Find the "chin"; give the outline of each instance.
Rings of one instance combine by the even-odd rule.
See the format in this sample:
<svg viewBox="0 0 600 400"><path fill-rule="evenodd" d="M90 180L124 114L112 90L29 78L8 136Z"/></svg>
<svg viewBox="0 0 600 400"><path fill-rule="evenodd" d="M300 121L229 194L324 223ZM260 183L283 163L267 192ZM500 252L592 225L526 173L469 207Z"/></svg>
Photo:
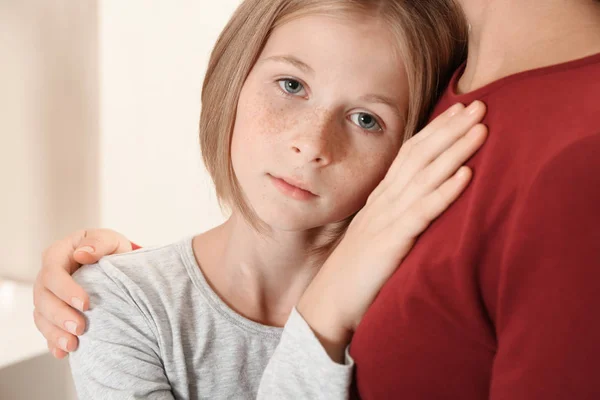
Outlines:
<svg viewBox="0 0 600 400"><path fill-rule="evenodd" d="M299 215L296 213L285 212L281 213L276 213L271 210L264 213L258 213L259 218L270 227L275 230L290 232L306 231L323 225L317 221L313 221L311 218L307 218L307 215Z"/></svg>
<svg viewBox="0 0 600 400"><path fill-rule="evenodd" d="M305 231L328 224L328 222L319 217L312 211L299 210L289 206L281 205L268 205L264 204L260 207L254 207L255 211L260 220L273 229L281 231L292 232Z"/></svg>

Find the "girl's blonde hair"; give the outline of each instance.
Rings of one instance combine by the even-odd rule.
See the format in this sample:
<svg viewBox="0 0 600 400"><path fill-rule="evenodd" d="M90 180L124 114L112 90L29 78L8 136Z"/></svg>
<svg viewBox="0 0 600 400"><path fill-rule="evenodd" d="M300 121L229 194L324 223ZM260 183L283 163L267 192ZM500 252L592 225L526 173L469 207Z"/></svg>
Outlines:
<svg viewBox="0 0 600 400"><path fill-rule="evenodd" d="M200 121L200 143L204 162L214 182L221 205L229 209L235 208L256 228L261 229L261 224L246 200L234 173L231 160L230 148L239 97L245 81L263 49L273 29L286 22L304 15L342 13L375 17L386 22L398 41L400 53L403 57L408 77L410 99L404 141L408 139L424 125L440 93L446 86L453 72L466 56L467 28L460 7L451 0L246 0L238 8L220 36L212 52L202 91L202 109Z"/></svg>

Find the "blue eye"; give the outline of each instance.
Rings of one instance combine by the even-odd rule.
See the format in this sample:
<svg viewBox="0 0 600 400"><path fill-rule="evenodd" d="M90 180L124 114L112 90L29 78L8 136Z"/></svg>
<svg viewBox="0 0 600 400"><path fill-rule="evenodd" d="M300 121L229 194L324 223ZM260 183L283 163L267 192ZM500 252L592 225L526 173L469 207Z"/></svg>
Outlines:
<svg viewBox="0 0 600 400"><path fill-rule="evenodd" d="M361 128L369 131L376 132L383 131L380 125L377 121L375 117L367 113L358 112L360 113L355 113L350 116L350 120L355 124Z"/></svg>
<svg viewBox="0 0 600 400"><path fill-rule="evenodd" d="M287 79L282 79L278 81L280 88L285 92L289 94L295 95L299 93L304 90L304 86L298 81L293 79L285 78Z"/></svg>

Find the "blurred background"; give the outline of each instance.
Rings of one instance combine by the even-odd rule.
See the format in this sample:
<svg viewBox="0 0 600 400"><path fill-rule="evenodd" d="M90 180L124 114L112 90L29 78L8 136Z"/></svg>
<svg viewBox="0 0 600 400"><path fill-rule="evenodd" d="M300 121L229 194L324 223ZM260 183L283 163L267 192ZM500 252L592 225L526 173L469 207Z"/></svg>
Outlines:
<svg viewBox="0 0 600 400"><path fill-rule="evenodd" d="M212 227L223 220L210 180L201 163L197 132L201 84L212 45L240 0L126 0L0 0L0 399L75 399L67 360L56 361L48 354L45 341L33 324L32 283L40 267L41 253L49 244L78 229L92 227L108 227L121 232L143 246L168 243Z"/></svg>

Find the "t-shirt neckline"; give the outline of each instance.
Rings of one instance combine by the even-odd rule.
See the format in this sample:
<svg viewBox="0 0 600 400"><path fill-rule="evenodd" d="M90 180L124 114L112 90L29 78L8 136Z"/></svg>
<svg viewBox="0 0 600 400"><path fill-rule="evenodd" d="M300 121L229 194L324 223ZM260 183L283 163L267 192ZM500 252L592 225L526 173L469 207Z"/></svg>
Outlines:
<svg viewBox="0 0 600 400"><path fill-rule="evenodd" d="M581 58L561 63L520 72L501 78L482 87L466 93L458 93L457 90L458 81L462 76L466 67L466 62L462 64L454 74L449 84L449 88L446 92L446 96L453 103L459 102L468 103L484 96L510 83L522 80L536 76L546 75L582 67L599 62L600 62L600 53L598 53Z"/></svg>
<svg viewBox="0 0 600 400"><path fill-rule="evenodd" d="M194 236L184 239L180 244L180 251L183 257L184 264L191 279L194 284L209 304L215 311L235 325L249 332L279 338L283 332L283 328L266 325L253 321L241 315L229 307L209 285L196 259L193 248L193 242Z"/></svg>

